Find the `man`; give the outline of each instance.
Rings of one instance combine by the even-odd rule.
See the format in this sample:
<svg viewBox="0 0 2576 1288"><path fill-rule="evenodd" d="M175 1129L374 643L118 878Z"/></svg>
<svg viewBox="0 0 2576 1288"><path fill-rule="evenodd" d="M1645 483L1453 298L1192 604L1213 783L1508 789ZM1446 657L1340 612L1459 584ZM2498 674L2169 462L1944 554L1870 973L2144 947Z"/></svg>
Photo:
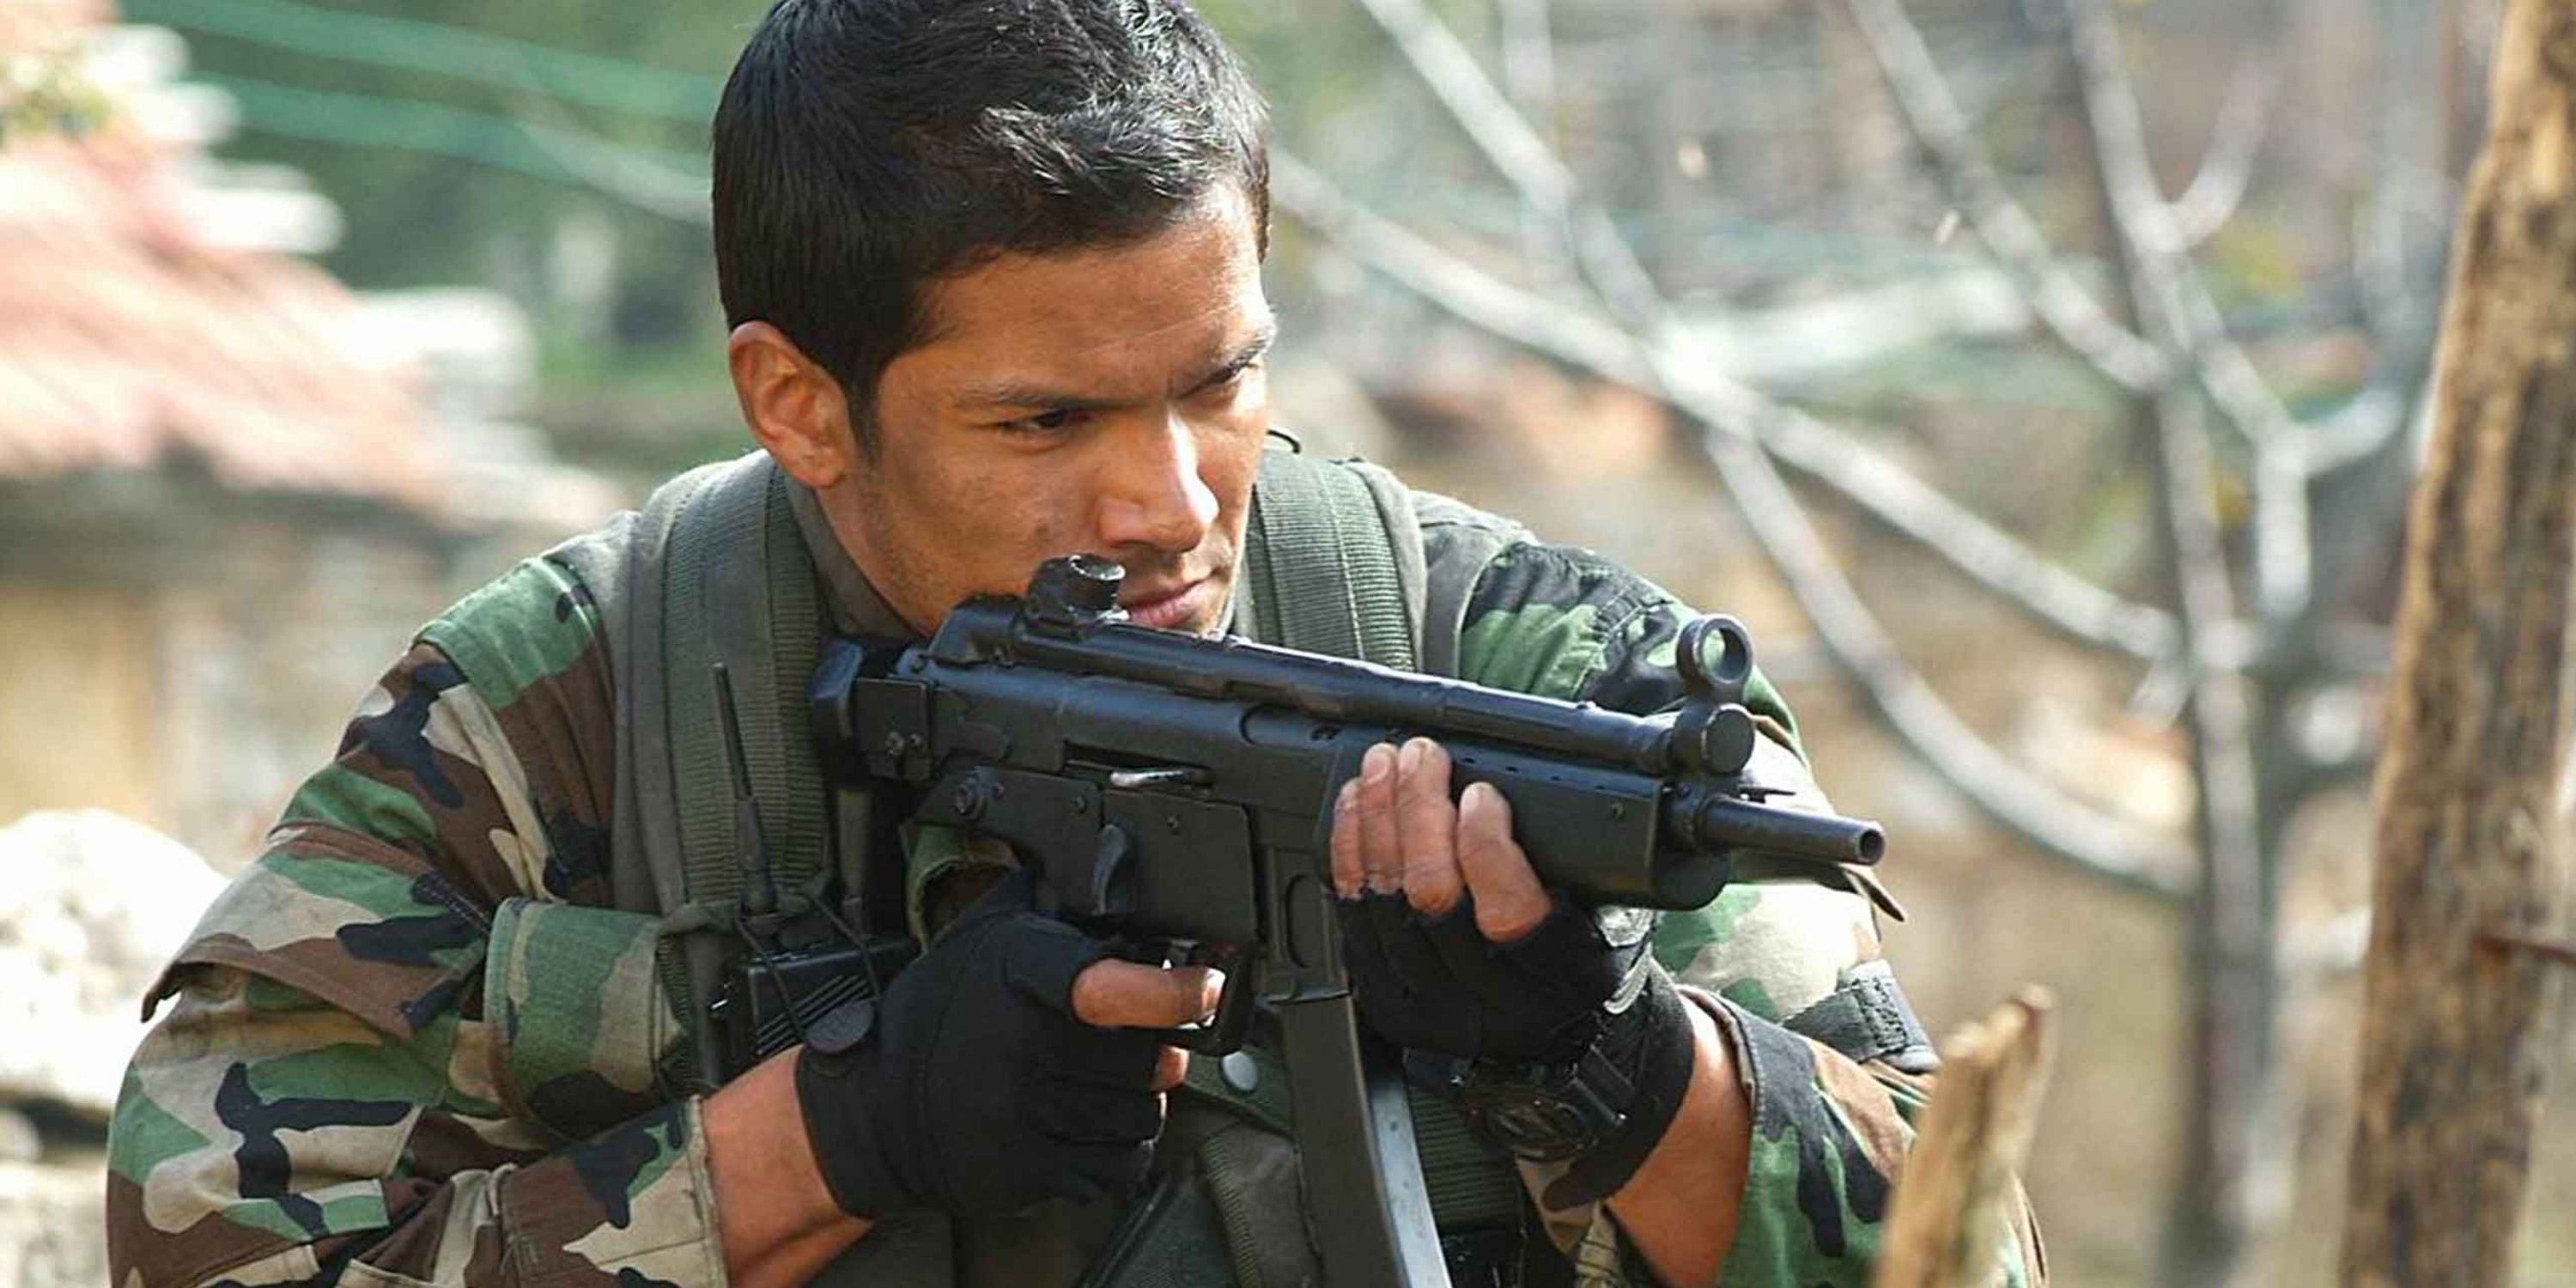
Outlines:
<svg viewBox="0 0 2576 1288"><path fill-rule="evenodd" d="M679 481L611 528L521 565L433 622L358 711L336 761L305 783L262 856L208 914L151 999L176 1001L138 1053L113 1126L109 1241L118 1283L1069 1283L1105 1249L1183 1237L1244 1281L1307 1277L1295 1168L1248 1077L1215 1080L1142 1032L1203 1016L1217 995L1209 972L1129 963L1036 911L1007 851L931 829L904 838L905 917L924 944L860 1037L793 1047L744 1071L708 1063L708 970L749 908L693 858L692 777L646 774L704 722L677 715L695 665L741 631L812 649L784 603L816 585L831 629L921 636L969 593L1018 591L1041 558L1082 550L1122 561L1133 620L1193 633L1296 613L1251 585L1260 538L1249 519L1257 478L1274 478L1261 364L1275 329L1258 280L1268 212L1258 105L1237 66L1181 0L782 0L741 55L714 127L716 235L733 382L760 455ZM1363 1019L1387 1044L1477 1070L1577 1065L1619 1112L1579 1139L1531 1140L1483 1119L1470 1162L1504 1178L1505 1204L1442 1234L1460 1282L1863 1283L1928 1054L1878 956L1866 883L1845 873L1746 883L1644 935L1641 918L1580 915L1538 884L1490 790L1450 797L1446 753L1419 740L1374 751L1333 818L1333 876ZM1358 474L1427 582L1423 662L1471 681L1647 712L1678 699L1672 642L1688 611L1634 574L1462 506ZM1757 683L1769 771L1803 784L1789 713ZM741 749L767 775L811 752L773 726ZM778 856L827 907L835 875L791 835ZM1176 1236L1138 1190L1216 1197ZM2026 1222L1997 1254L2015 1283L2039 1276ZM733 495L753 498L740 525L704 519ZM1781 1024L1837 1039L1860 1063Z"/></svg>

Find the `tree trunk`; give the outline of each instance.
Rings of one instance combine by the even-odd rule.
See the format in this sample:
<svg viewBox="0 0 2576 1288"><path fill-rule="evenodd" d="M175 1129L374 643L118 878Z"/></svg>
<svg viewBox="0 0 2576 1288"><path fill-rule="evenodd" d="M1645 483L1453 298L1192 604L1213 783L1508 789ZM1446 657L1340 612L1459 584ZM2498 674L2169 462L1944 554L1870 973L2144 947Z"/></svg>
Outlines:
<svg viewBox="0 0 2576 1288"><path fill-rule="evenodd" d="M2412 506L2386 750L2379 767L2373 926L2367 965L2358 1120L2351 1165L2342 1277L2348 1285L2501 1285L2525 1186L2558 964L2502 941L2556 933L2567 873L2552 793L2565 751L2567 642L2576 509L2576 0L2513 0L2495 57L2492 124L2462 212L2437 364L2439 396L2432 448Z"/></svg>

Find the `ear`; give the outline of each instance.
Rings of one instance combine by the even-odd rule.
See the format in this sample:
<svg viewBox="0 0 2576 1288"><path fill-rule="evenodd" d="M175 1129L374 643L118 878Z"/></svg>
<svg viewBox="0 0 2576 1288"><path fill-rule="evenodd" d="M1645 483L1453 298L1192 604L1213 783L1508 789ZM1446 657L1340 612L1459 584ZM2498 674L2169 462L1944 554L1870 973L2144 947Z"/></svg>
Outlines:
<svg viewBox="0 0 2576 1288"><path fill-rule="evenodd" d="M824 490L837 485L853 471L856 448L845 395L838 381L771 323L753 320L736 327L729 336L727 350L729 370L743 418L752 435L788 475L811 489Z"/></svg>

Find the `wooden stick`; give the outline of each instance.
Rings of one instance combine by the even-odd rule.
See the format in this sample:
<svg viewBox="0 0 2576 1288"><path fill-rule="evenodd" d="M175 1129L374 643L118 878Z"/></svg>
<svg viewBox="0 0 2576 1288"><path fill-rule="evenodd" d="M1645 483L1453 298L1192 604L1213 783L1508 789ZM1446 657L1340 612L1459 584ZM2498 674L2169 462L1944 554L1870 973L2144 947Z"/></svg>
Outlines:
<svg viewBox="0 0 2576 1288"><path fill-rule="evenodd" d="M1982 1020L1962 1027L1943 1043L1940 1080L1896 1189L1875 1281L1876 1288L1983 1288L2002 1242L2003 1203L2027 1149L2052 1060L2051 995L2043 988L2028 986Z"/></svg>

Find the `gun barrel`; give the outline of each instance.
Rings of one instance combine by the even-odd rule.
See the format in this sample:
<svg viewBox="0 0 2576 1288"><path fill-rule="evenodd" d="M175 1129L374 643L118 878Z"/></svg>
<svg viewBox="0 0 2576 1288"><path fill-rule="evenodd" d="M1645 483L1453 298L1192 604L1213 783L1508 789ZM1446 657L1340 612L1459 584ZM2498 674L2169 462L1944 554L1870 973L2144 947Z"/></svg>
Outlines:
<svg viewBox="0 0 2576 1288"><path fill-rule="evenodd" d="M1705 853L1741 850L1759 851L1833 863L1875 864L1884 852L1884 832L1876 822L1769 806L1715 792L1683 792L1670 798L1668 820L1673 834L1693 849Z"/></svg>

